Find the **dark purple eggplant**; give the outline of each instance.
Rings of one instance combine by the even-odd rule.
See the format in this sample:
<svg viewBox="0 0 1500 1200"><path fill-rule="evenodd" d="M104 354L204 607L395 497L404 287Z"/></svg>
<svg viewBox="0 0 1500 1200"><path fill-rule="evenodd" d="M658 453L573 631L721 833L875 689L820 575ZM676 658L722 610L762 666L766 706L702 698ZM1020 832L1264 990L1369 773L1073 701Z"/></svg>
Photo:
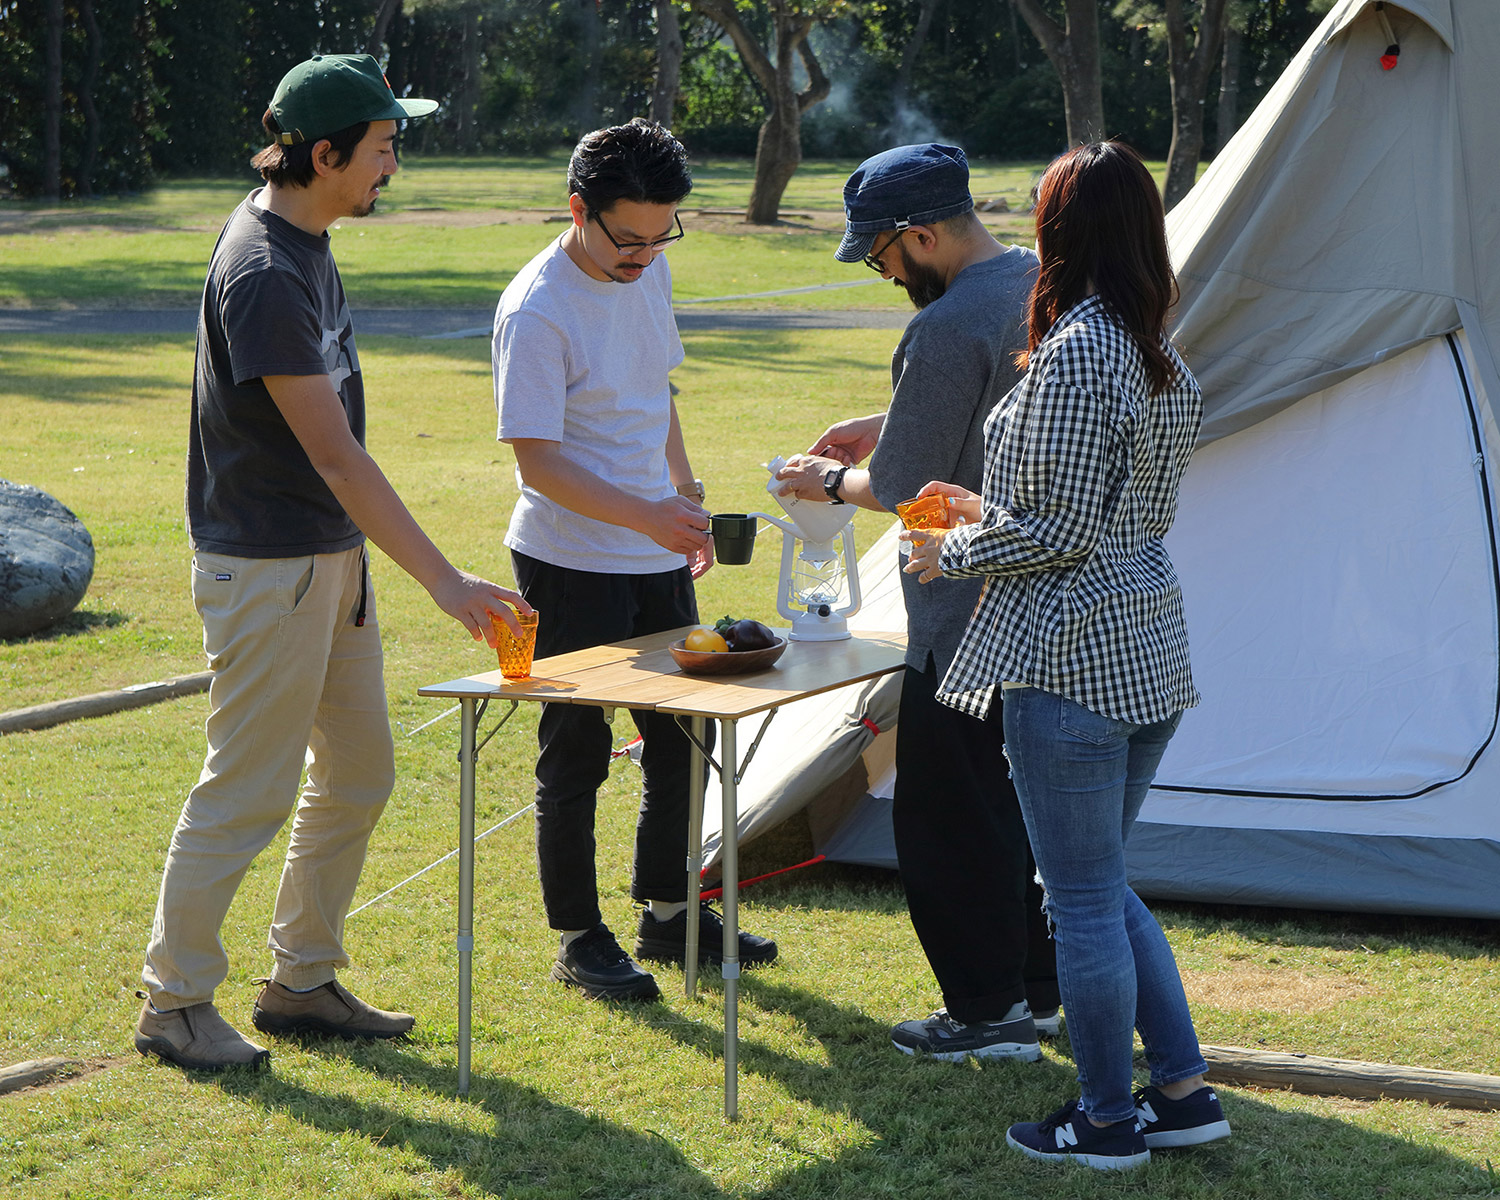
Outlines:
<svg viewBox="0 0 1500 1200"><path fill-rule="evenodd" d="M773 631L765 625L750 619L737 619L726 616L715 624L715 630L725 641L731 651L744 651L762 649L776 645L777 638Z"/></svg>

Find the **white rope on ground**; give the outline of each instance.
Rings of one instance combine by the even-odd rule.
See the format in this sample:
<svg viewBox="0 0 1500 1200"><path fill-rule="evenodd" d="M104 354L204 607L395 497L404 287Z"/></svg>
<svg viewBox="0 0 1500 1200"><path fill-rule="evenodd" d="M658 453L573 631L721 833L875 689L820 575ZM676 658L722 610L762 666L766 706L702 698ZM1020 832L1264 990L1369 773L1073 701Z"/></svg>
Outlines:
<svg viewBox="0 0 1500 1200"><path fill-rule="evenodd" d="M818 292L825 290L868 286L885 281L881 278L875 278L817 284L755 293L749 293L697 299L673 299L673 307L715 303L726 301L751 299Z"/></svg>
<svg viewBox="0 0 1500 1200"><path fill-rule="evenodd" d="M459 853L459 848L455 848L432 863L348 913L346 919L355 915L429 872ZM509 825L534 808L536 803L532 802L520 810L475 837L475 843Z"/></svg>
<svg viewBox="0 0 1500 1200"><path fill-rule="evenodd" d="M455 712L459 711L460 705L454 705L444 712L406 733L406 737L411 737Z"/></svg>

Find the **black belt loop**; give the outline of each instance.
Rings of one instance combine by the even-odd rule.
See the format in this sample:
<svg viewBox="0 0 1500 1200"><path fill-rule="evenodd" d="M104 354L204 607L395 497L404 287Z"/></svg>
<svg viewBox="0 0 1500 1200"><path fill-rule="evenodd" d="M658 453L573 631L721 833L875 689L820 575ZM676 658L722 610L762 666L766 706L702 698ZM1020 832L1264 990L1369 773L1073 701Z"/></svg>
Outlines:
<svg viewBox="0 0 1500 1200"><path fill-rule="evenodd" d="M368 591L368 568L366 551L362 547L360 565L361 579L359 604L354 623L358 627L364 627L366 620L367 601Z"/></svg>

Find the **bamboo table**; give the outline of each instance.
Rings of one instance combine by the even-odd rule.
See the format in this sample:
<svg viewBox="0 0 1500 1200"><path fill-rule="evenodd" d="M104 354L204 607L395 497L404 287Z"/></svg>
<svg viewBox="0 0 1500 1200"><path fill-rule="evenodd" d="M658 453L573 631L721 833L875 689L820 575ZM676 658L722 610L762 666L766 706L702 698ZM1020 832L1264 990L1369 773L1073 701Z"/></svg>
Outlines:
<svg viewBox="0 0 1500 1200"><path fill-rule="evenodd" d="M708 767L719 770L723 802L722 842L725 1009L725 1117L737 1119L738 890L737 785L760 739L758 733L741 762L737 740L739 720L763 712L770 718L780 705L902 669L905 650L904 633L854 633L850 639L831 642L791 642L776 667L743 675L693 676L682 673L666 648L693 628L687 627L632 640L598 646L537 661L530 679L507 681L498 670L420 688L419 696L456 698L460 701L459 892L457 944L459 960L458 1092L465 1096L469 1091L472 993L475 766L481 743L476 744L479 717L492 698L511 701L501 725L523 700L657 711L677 717L698 749L690 782L693 796L702 795ZM688 876L689 890L685 989L690 996L697 992L702 856L702 803L690 804ZM714 761L705 737L708 720L718 720L721 763Z"/></svg>

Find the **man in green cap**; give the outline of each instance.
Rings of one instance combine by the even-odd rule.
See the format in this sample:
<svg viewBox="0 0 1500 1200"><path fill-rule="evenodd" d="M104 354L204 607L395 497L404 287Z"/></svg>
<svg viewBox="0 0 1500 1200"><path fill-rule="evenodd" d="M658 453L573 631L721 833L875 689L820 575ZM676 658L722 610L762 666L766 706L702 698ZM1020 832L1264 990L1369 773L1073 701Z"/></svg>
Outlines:
<svg viewBox="0 0 1500 1200"><path fill-rule="evenodd" d="M370 56L314 57L285 75L262 121L273 142L252 160L265 181L232 214L213 253L200 310L185 503L193 553L192 589L213 674L206 731L208 748L199 781L187 798L169 848L143 976L147 991L134 1038L139 1051L194 1069L266 1065L270 1054L219 1016L212 997L229 970L219 931L245 870L296 810L269 936L275 963L252 1009L255 1028L271 1033L311 1032L353 1038L394 1037L413 1027L411 1015L374 1009L338 984L335 971L349 964L341 935L372 831L394 784L393 747L386 708L379 626L365 552L366 536L425 587L441 609L493 644L492 613L514 625L513 606L530 611L518 594L455 568L427 538L364 447L364 386L349 313L326 231L335 220L369 214L394 171L398 121L434 112L434 101L397 98Z"/></svg>

